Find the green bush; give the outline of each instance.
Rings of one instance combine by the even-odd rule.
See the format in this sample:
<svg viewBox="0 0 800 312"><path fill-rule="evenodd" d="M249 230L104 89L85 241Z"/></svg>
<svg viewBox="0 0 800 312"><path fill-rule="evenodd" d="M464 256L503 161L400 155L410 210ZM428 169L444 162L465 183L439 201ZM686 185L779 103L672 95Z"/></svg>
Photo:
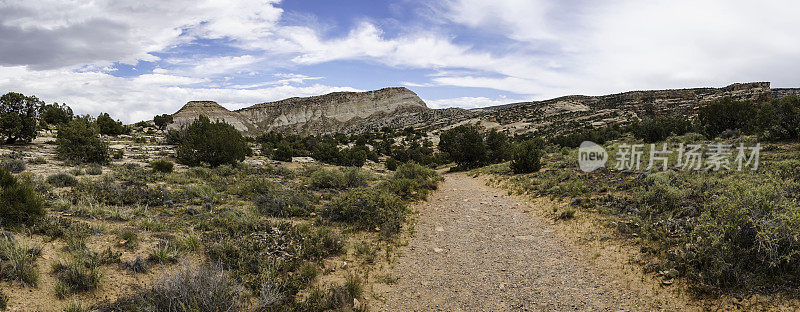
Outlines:
<svg viewBox="0 0 800 312"><path fill-rule="evenodd" d="M310 201L309 196L296 190L285 189L287 190L272 191L259 195L254 198L254 204L258 213L268 216L275 217L295 217L306 216L311 212L312 208Z"/></svg>
<svg viewBox="0 0 800 312"><path fill-rule="evenodd" d="M467 169L477 167L486 159L486 147L484 143L483 138L475 127L461 125L446 131L440 135L439 150L448 155L449 159L456 163L460 168Z"/></svg>
<svg viewBox="0 0 800 312"><path fill-rule="evenodd" d="M519 174L529 173L539 171L541 168L541 158L543 154L542 147L543 149L543 141L539 139L530 139L517 144L514 148L512 159L510 167L514 173Z"/></svg>
<svg viewBox="0 0 800 312"><path fill-rule="evenodd" d="M745 133L751 133L754 128L754 118L757 114L756 106L749 102L735 101L730 98L724 98L724 99L711 102L700 107L698 113L698 120L700 129L704 135L710 138L716 137L727 130L740 130Z"/></svg>
<svg viewBox="0 0 800 312"><path fill-rule="evenodd" d="M59 128L56 141L57 146L56 150L59 158L69 161L79 163L108 163L109 155L108 145L99 138L95 127L91 124L87 118L76 118Z"/></svg>
<svg viewBox="0 0 800 312"><path fill-rule="evenodd" d="M36 138L37 134L37 124L36 120L37 108L45 103L34 96L25 96L19 93L10 92L0 96L0 138L3 138L6 144L13 144L19 141L29 142Z"/></svg>
<svg viewBox="0 0 800 312"><path fill-rule="evenodd" d="M22 224L28 224L44 216L45 212L42 199L35 191L33 187L30 183L24 181L20 181L4 169L0 169L0 208L0 224L7 226Z"/></svg>
<svg viewBox="0 0 800 312"><path fill-rule="evenodd" d="M357 188L342 194L323 207L321 213L323 217L331 221L344 222L352 225L359 230L378 231L388 236L399 232L403 223L405 220L406 206L399 197L385 190L376 188Z"/></svg>
<svg viewBox="0 0 800 312"><path fill-rule="evenodd" d="M169 173L173 171L174 165L171 161L164 159L158 159L160 160L155 160L151 162L151 166L153 170L158 172Z"/></svg>
<svg viewBox="0 0 800 312"><path fill-rule="evenodd" d="M78 184L78 180L73 175L66 173L59 173L48 176L47 181L50 184L55 187L63 187L74 186Z"/></svg>
<svg viewBox="0 0 800 312"><path fill-rule="evenodd" d="M394 171L397 169L398 165L398 161L392 157L388 157L385 161L385 166L387 170Z"/></svg>
<svg viewBox="0 0 800 312"><path fill-rule="evenodd" d="M202 115L186 128L184 141L179 145L176 151L176 156L179 162L191 166L196 166L206 163L212 167L216 167L223 164L234 164L245 159L245 157L253 153L241 133L232 126L224 122L218 121L213 123L206 117Z"/></svg>
<svg viewBox="0 0 800 312"><path fill-rule="evenodd" d="M367 172L359 168L352 168L348 169L342 168L338 170L320 168L312 172L309 178L311 186L322 189L331 188L336 188L340 189L366 186L370 176Z"/></svg>
<svg viewBox="0 0 800 312"><path fill-rule="evenodd" d="M386 185L388 190L404 199L411 200L422 199L426 197L428 193L438 188L438 183L443 179L437 172L429 168L410 162L400 166L392 176L388 180Z"/></svg>
<svg viewBox="0 0 800 312"><path fill-rule="evenodd" d="M643 140L648 143L653 143L662 141L673 135L683 135L692 130L691 124L688 119L681 117L659 117L652 119L647 119L635 124L631 127L635 137Z"/></svg>
<svg viewBox="0 0 800 312"><path fill-rule="evenodd" d="M7 159L2 159L2 161L0 161L0 168L12 173L19 173L25 170L26 166L25 162L19 159L15 159L5 158Z"/></svg>

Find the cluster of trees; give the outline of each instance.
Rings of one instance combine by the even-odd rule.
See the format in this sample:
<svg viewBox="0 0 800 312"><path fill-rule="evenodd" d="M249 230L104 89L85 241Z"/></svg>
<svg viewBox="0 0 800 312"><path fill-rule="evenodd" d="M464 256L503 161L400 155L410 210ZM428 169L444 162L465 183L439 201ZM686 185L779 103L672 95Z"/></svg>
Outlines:
<svg viewBox="0 0 800 312"><path fill-rule="evenodd" d="M538 171L541 167L541 156L543 155L544 141L537 138L513 142L507 134L493 130L482 134L477 127L462 125L446 131L440 135L439 149L443 158L456 163L458 169L468 169L494 163L498 163L511 160L511 168L516 173L526 173Z"/></svg>
<svg viewBox="0 0 800 312"><path fill-rule="evenodd" d="M215 167L225 164L234 164L244 160L246 156L252 155L252 151L243 135L231 125L221 121L211 122L208 117L202 115L188 126L179 129L171 130L169 134L169 143L177 145L176 156L178 162L190 166L199 166L205 164Z"/></svg>
<svg viewBox="0 0 800 312"><path fill-rule="evenodd" d="M404 162L412 161L425 166L433 166L436 162L431 141L423 139L424 133L412 128L397 130L386 127L379 131L348 135L341 133L303 136L297 135L287 135L275 132L269 132L256 138L256 142L260 144L262 155L281 161L289 161L293 157L311 156L318 161L336 165L361 167L368 160L378 162L381 156L386 156L392 162Z"/></svg>
<svg viewBox="0 0 800 312"><path fill-rule="evenodd" d="M0 139L6 144L12 144L20 142L30 142L36 138L38 130L49 130L66 125L75 118L79 118L89 121L94 124L98 133L108 135L116 135L128 133L130 129L112 118L106 113L102 113L95 119L86 116L78 117L74 116L72 109L67 105L55 103L47 104L40 100L35 96L26 96L20 93L10 92L0 96Z"/></svg>

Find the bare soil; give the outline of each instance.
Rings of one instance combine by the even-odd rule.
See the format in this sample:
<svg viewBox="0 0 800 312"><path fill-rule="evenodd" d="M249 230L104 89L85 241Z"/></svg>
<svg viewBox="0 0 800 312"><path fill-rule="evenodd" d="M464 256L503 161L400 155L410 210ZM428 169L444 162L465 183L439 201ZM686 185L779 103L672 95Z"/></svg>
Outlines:
<svg viewBox="0 0 800 312"><path fill-rule="evenodd" d="M462 173L445 174L445 183L427 201L418 205L414 233L407 245L400 249L401 256L385 274L398 278L396 282L372 286L373 296L378 299L371 302L372 308L379 311L648 311L656 310L675 311L698 310L675 286L662 286L656 277L645 275L633 259L637 256L634 248L610 242L593 243L608 234L592 232L591 239L570 234L570 227L564 227L547 214L556 203L545 200L530 201L524 197L508 195L503 191L487 186L485 180ZM562 222L579 222L574 219Z"/></svg>

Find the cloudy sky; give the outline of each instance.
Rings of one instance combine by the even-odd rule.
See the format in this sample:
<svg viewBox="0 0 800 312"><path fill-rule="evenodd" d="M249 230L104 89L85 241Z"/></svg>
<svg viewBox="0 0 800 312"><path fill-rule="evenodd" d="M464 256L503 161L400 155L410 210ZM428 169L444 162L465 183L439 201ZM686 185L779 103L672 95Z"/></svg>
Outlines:
<svg viewBox="0 0 800 312"><path fill-rule="evenodd" d="M316 95L336 91L370 90L390 86L405 86L418 93L432 107L476 107L571 94L601 94L633 90L727 85L734 82L771 81L774 87L800 86L800 4L793 1L687 0L305 0L181 0L159 1L121 0L0 0L0 90L36 95L48 102L66 103L79 113L108 112L127 123L150 118L155 114L172 113L189 100L214 100L231 109L288 97Z"/></svg>

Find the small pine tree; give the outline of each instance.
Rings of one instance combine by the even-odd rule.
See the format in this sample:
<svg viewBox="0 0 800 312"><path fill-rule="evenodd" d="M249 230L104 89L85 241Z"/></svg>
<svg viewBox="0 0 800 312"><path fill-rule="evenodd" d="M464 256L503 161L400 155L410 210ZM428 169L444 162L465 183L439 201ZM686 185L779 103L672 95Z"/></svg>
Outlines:
<svg viewBox="0 0 800 312"><path fill-rule="evenodd" d="M512 159L510 166L512 170L515 174L521 174L535 172L539 171L541 168L541 157L543 153L542 150L544 144L541 139L530 139L517 144L514 149Z"/></svg>
<svg viewBox="0 0 800 312"><path fill-rule="evenodd" d="M109 159L109 154L108 145L99 138L96 129L87 116L74 119L68 123L59 127L56 142L57 146L56 150L59 158L69 161L80 163L107 163Z"/></svg>
<svg viewBox="0 0 800 312"><path fill-rule="evenodd" d="M231 125L221 121L212 123L208 117L202 115L185 129L185 136L183 141L176 150L176 156L179 162L191 166L196 166L206 163L213 167L216 167L223 164L234 164L245 159L245 157L253 153L242 134Z"/></svg>

